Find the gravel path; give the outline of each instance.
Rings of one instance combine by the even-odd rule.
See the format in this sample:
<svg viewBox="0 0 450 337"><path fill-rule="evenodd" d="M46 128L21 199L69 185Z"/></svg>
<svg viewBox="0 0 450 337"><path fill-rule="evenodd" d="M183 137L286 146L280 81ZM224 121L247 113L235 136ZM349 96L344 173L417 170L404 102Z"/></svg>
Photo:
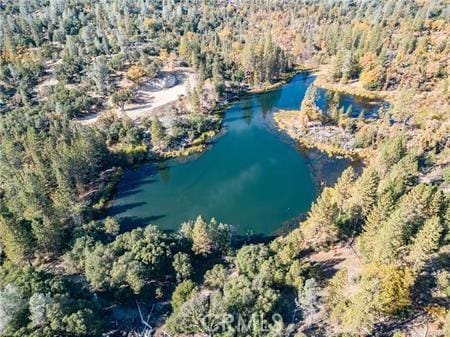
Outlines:
<svg viewBox="0 0 450 337"><path fill-rule="evenodd" d="M157 91L154 91L149 85L141 84L137 92L136 98L136 102L125 104L124 113L133 120L136 120L147 116L151 116L155 109L177 101L182 96L186 96L189 88L194 88L196 83L195 73L187 69L179 69L173 72L173 75L177 76L177 83L175 86ZM76 120L81 124L88 125L96 122L101 112ZM112 108L120 114L121 113L118 108Z"/></svg>

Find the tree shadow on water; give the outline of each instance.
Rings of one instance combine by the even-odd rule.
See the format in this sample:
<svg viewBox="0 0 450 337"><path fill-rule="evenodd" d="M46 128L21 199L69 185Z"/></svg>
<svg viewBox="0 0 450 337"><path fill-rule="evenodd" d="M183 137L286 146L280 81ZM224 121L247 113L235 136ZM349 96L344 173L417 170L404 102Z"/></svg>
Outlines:
<svg viewBox="0 0 450 337"><path fill-rule="evenodd" d="M267 244L272 241L276 238L276 236L263 234L251 234L243 235L235 234L233 237L232 247L235 249L238 249L246 245L255 244Z"/></svg>
<svg viewBox="0 0 450 337"><path fill-rule="evenodd" d="M235 117L230 117L225 120L225 121L229 123L233 122L238 121L246 120L246 117L244 116L233 116Z"/></svg>
<svg viewBox="0 0 450 337"><path fill-rule="evenodd" d="M136 183L123 182L122 184L118 186L116 196L115 194L114 199L118 199L130 196L142 192L143 190L142 186L148 184L152 184L158 181L155 179L150 178L148 179L143 179Z"/></svg>
<svg viewBox="0 0 450 337"><path fill-rule="evenodd" d="M153 164L150 165L144 165L140 167L135 170L131 170L126 173L119 183L116 188L117 192L114 198L116 199L130 196L138 193L142 191L142 185L152 184L158 181L154 176L161 170Z"/></svg>
<svg viewBox="0 0 450 337"><path fill-rule="evenodd" d="M117 197L121 198L130 196L136 194L137 194L143 191L143 189L139 188L130 188L120 192L120 194L115 197Z"/></svg>
<svg viewBox="0 0 450 337"><path fill-rule="evenodd" d="M118 219L121 225L121 232L123 233L141 227L146 227L147 225L154 224L154 222L166 216L165 214L160 214L162 215L147 216L149 217L128 216L120 217Z"/></svg>
<svg viewBox="0 0 450 337"><path fill-rule="evenodd" d="M145 202L136 202L132 203L129 203L120 205L116 205L109 207L108 212L107 212L109 216L116 216L129 210L137 207L142 206L146 204Z"/></svg>

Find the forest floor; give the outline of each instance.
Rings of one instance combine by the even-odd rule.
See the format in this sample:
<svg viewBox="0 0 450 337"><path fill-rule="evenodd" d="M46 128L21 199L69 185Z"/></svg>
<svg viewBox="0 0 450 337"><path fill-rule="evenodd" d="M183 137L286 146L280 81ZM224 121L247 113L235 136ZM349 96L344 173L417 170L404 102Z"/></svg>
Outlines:
<svg viewBox="0 0 450 337"><path fill-rule="evenodd" d="M354 242L350 242L342 246L338 246L331 249L327 251L321 251L315 252L308 256L308 260L311 262L318 263L328 278L332 277L336 272L342 269L346 268L348 272L349 279L355 279L359 275L361 268L361 263L360 258L356 251L354 247Z"/></svg>
<svg viewBox="0 0 450 337"><path fill-rule="evenodd" d="M80 124L89 125L95 123L101 114L105 111L116 110L122 116L126 115L135 121L145 117L152 117L158 108L167 107L179 101L182 97L186 97L190 88L195 87L196 83L195 73L190 68L177 68L173 70L165 70L164 73L175 76L177 80L175 85L170 87L164 88L160 90L155 90L149 85L148 81L141 83L138 87L135 99L133 102L125 104L123 112L117 108L113 108L111 102L109 101L106 109L77 120ZM119 88L129 86L128 80L124 79L119 82Z"/></svg>
<svg viewBox="0 0 450 337"><path fill-rule="evenodd" d="M356 281L360 275L362 266L360 258L356 250L355 242L349 242L344 245L335 247L327 251L321 251L315 252L307 257L308 261L319 264L325 274L325 279L330 280L337 271L347 268L349 284L346 290L346 294L351 294L357 289L357 285ZM402 320L393 322L389 321L385 321L379 328L383 336L392 333L397 330L406 332L408 337L438 336L437 334L440 330L437 323L422 311L417 311ZM307 317L316 324L320 325L324 322L324 318L326 314L323 305L320 311L312 317ZM326 293L322 291L320 295L322 297L326 296Z"/></svg>

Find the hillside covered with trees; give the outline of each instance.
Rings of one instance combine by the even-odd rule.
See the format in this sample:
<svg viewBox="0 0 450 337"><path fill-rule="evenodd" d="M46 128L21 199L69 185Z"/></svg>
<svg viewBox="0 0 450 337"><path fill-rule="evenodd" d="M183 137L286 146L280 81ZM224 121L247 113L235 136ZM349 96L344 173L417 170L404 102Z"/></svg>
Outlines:
<svg viewBox="0 0 450 337"><path fill-rule="evenodd" d="M0 337L146 336L148 332L178 336L450 336L450 32L450 3L444 0L276 0L201 0L197 1L149 0L8 0L0 2ZM232 224L222 224L219 219L186 219L177 232L166 232L150 223L126 232L116 218L104 216L104 209L124 168L143 162L181 153L185 148L203 143L222 126L220 108L243 93L271 89L300 70L319 72L296 115L300 130L312 122L338 130L352 141L351 152L364 160L362 171L347 168L334 186L324 188L299 226L286 235L257 241L237 236ZM179 68L189 68L195 75L195 84L166 109L173 118L150 115L137 122L122 114L125 104L140 103L136 93L143 83ZM376 119L355 118L336 106L342 93L385 100L386 104ZM328 111L321 111L316 104L317 89L328 89L333 96ZM96 113L99 119L90 126L79 121ZM333 139L333 149L343 146Z"/></svg>

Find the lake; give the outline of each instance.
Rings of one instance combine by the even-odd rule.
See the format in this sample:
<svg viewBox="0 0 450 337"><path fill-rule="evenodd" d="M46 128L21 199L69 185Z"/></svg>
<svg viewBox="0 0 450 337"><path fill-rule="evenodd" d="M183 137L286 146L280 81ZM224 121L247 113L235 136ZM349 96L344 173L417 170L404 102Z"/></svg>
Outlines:
<svg viewBox="0 0 450 337"><path fill-rule="evenodd" d="M177 230L182 222L195 219L199 214L208 219L214 217L219 221L233 225L239 234L259 234L270 235L278 233L278 229L291 225L298 216L307 212L324 184L332 184L346 167L350 164L348 160L331 158L317 151L303 151L292 141L274 127L272 113L278 109L298 109L308 87L314 80L313 76L303 73L297 75L288 83L273 91L247 96L230 106L225 112L223 125L225 133L216 139L207 151L199 155L156 163L147 163L135 169L126 171L117 188L117 193L108 211L109 215L117 217L125 230L154 223L165 230ZM364 102L343 97L343 105L353 104L353 112L357 115L363 108L367 112ZM321 104L327 104L324 96Z"/></svg>

